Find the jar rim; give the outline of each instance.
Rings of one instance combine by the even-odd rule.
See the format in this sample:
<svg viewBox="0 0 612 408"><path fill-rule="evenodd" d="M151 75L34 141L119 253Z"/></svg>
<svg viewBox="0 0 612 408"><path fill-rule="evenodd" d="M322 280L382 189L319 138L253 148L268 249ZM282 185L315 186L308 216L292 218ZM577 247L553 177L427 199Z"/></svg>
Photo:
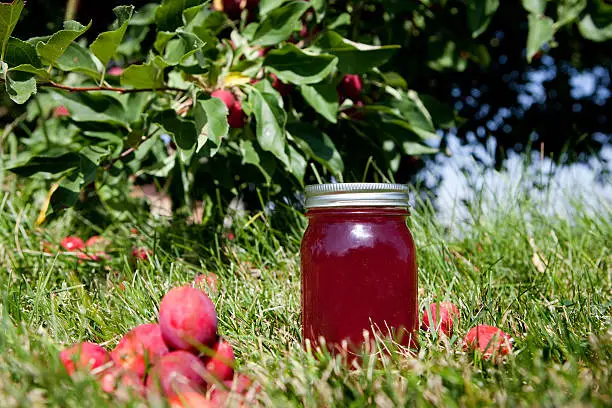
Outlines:
<svg viewBox="0 0 612 408"><path fill-rule="evenodd" d="M404 184L380 183L336 183L332 184L326 184L308 185L305 190L306 196L305 208L340 207L401 207L406 208L410 207L409 202L409 186Z"/></svg>

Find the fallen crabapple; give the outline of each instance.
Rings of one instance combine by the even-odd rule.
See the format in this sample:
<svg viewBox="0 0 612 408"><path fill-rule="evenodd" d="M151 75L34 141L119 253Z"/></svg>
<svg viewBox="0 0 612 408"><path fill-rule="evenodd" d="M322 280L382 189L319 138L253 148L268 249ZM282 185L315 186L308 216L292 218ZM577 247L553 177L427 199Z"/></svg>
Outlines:
<svg viewBox="0 0 612 408"><path fill-rule="evenodd" d="M153 253L150 249L141 247L137 247L132 250L131 255L136 259L142 260L145 261L149 259L149 258Z"/></svg>
<svg viewBox="0 0 612 408"><path fill-rule="evenodd" d="M134 372L117 366L114 366L101 373L100 377L98 379L101 386L102 390L108 393L113 394L120 400L128 400L132 397L138 396L143 397L146 391L143 378Z"/></svg>
<svg viewBox="0 0 612 408"><path fill-rule="evenodd" d="M159 324L163 338L170 349L186 350L199 353L199 346L212 347L216 341L217 317L214 305L208 296L200 290L189 286L172 288L162 299L159 308Z"/></svg>
<svg viewBox="0 0 612 408"><path fill-rule="evenodd" d="M204 364L197 356L185 351L173 351L161 357L156 364L152 366L146 381L146 385L148 393L161 394L170 397L183 392L204 390L207 382L204 380L205 370Z"/></svg>
<svg viewBox="0 0 612 408"><path fill-rule="evenodd" d="M512 337L495 326L481 325L477 325L468 331L463 340L464 348L466 350L472 350L476 349L480 351L485 359L490 358L493 354L500 355L508 355L512 350Z"/></svg>
<svg viewBox="0 0 612 408"><path fill-rule="evenodd" d="M173 396L168 399L168 401L170 408L211 408L215 406L204 394L194 391L186 391L179 394Z"/></svg>
<svg viewBox="0 0 612 408"><path fill-rule="evenodd" d="M451 336L453 331L454 324L460 319L460 312L457 306L450 302L442 302L438 303L432 303L423 311L421 327L425 330L431 331L431 332L439 330L447 336Z"/></svg>
<svg viewBox="0 0 612 408"><path fill-rule="evenodd" d="M95 235L91 237L85 242L85 247L89 249L102 250L107 247L110 243L110 240L106 238L102 237L98 235Z"/></svg>
<svg viewBox="0 0 612 408"><path fill-rule="evenodd" d="M198 289L202 290L209 289L213 293L218 293L219 284L217 275L211 272L209 272L204 274L200 274L195 277L192 283L192 286Z"/></svg>
<svg viewBox="0 0 612 408"><path fill-rule="evenodd" d="M212 349L212 354L204 360L207 372L215 377L219 381L223 381L232 380L234 372L233 368L235 359L233 348L228 342L221 338L220 338Z"/></svg>
<svg viewBox="0 0 612 408"><path fill-rule="evenodd" d="M92 261L97 262L103 260L110 260L110 256L104 252L100 252L93 254L81 252L77 254L77 258L81 261L78 262L87 261Z"/></svg>
<svg viewBox="0 0 612 408"><path fill-rule="evenodd" d="M63 238L60 244L65 250L70 251L77 251L82 249L86 246L85 245L83 241L80 237L74 236L70 236Z"/></svg>
<svg viewBox="0 0 612 408"><path fill-rule="evenodd" d="M108 352L100 346L91 342L83 342L75 344L68 348L60 352L59 358L70 376L76 371L85 370L93 370L111 361L111 358Z"/></svg>
<svg viewBox="0 0 612 408"><path fill-rule="evenodd" d="M115 348L111 353L111 357L117 366L135 373L142 378L145 374L148 367L156 363L161 357L169 352L169 350L162 338L160 329L158 324L143 324L136 327L123 336Z"/></svg>
<svg viewBox="0 0 612 408"><path fill-rule="evenodd" d="M252 388L256 394L261 391L261 386L257 385L253 387L253 382L251 378L244 374L236 374L233 379L224 381L220 384L213 384L210 388L209 393L209 397L214 406L244 406L244 397Z"/></svg>

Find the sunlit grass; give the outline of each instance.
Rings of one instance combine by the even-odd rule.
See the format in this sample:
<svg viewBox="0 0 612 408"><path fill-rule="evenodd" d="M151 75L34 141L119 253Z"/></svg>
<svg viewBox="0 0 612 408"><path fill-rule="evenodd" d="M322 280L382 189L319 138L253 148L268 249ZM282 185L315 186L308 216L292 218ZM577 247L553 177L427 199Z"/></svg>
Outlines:
<svg viewBox="0 0 612 408"><path fill-rule="evenodd" d="M503 210L483 213L478 205L471 206L471 221L444 228L438 224L432 206L420 201L408 221L418 246L420 303L449 300L460 306L462 318L452 337L445 339L420 333L420 349L415 356L388 343L392 353L377 360L366 360L360 368L350 368L337 357L302 349L299 322L299 240L307 222L296 211L281 207L270 217L262 213L234 221L235 240L230 241L215 227L193 227L137 217L130 223L118 223L99 230L78 214L70 213L40 230L33 227L36 211L11 193L0 200L0 295L0 407L49 405L67 407L114 405L90 377L71 379L59 369L58 351L76 341L91 340L112 349L122 334L138 324L155 320L160 299L170 287L190 282L198 273L213 272L219 276L220 291L212 297L217 306L221 334L235 347L238 369L254 377L264 386L258 401L265 406L478 406L489 405L514 406L609 406L612 402L609 391L612 344L610 278L612 230L609 207L598 215L575 204L571 220L544 214L525 194L509 196ZM496 325L514 337L514 353L499 365L462 351L461 337L475 324ZM43 251L43 240L55 243L70 233L86 237L98 233L112 239L109 263L79 263L75 255ZM129 255L134 244L156 249L151 261L135 262ZM138 237L130 233L130 228L139 228Z"/></svg>

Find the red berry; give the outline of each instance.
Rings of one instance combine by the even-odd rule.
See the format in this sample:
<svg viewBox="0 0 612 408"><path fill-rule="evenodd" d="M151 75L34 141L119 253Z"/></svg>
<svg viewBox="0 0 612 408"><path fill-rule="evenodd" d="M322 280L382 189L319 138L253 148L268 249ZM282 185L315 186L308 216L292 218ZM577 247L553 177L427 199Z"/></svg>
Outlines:
<svg viewBox="0 0 612 408"><path fill-rule="evenodd" d="M148 366L155 364L161 357L169 352L168 348L163 340L159 326L156 324L144 324L138 326L126 334L111 353L112 360L119 366L135 373L139 376L144 377Z"/></svg>
<svg viewBox="0 0 612 408"><path fill-rule="evenodd" d="M281 81L275 74L271 73L270 77L272 80L272 87L278 91L281 96L285 96L289 94L290 93L292 88L291 84L287 84Z"/></svg>
<svg viewBox="0 0 612 408"><path fill-rule="evenodd" d="M112 68L108 70L108 75L113 76L121 76L123 72L123 68L119 67L115 66L117 67L112 67Z"/></svg>
<svg viewBox="0 0 612 408"><path fill-rule="evenodd" d="M209 347L213 346L216 340L217 318L214 305L207 295L200 290L187 286L172 288L162 299L159 309L159 321L162 337L170 349L177 349L198 352L201 345Z"/></svg>
<svg viewBox="0 0 612 408"><path fill-rule="evenodd" d="M506 333L497 327L485 325L478 325L469 330L463 341L464 345L464 349L468 350L477 349L482 353L486 360L494 354L501 355L505 355L510 353L512 349L512 338Z"/></svg>
<svg viewBox="0 0 612 408"><path fill-rule="evenodd" d="M458 321L460 317L460 313L457 306L450 302L442 302L440 303L431 303L427 309L423 312L422 321L422 327L424 330L435 331L439 330L443 333L448 336L452 335L453 328L455 321Z"/></svg>
<svg viewBox="0 0 612 408"><path fill-rule="evenodd" d="M362 90L362 83L361 78L357 75L353 75L349 74L344 76L339 86L339 91L341 95L356 101L360 97Z"/></svg>
<svg viewBox="0 0 612 408"><path fill-rule="evenodd" d="M220 338L219 340L212 349L213 354L205 360L205 364L207 371L221 381L231 380L234 372L233 367L235 359L234 353L231 345L226 341Z"/></svg>
<svg viewBox="0 0 612 408"><path fill-rule="evenodd" d="M69 111L67 109L64 105L60 105L62 106L56 107L53 111L53 116L57 118L62 117L69 117L70 115Z"/></svg>
<svg viewBox="0 0 612 408"><path fill-rule="evenodd" d="M242 106L240 101L235 101L229 110L228 119L228 123L231 128L240 128L244 127L246 116L243 111Z"/></svg>
<svg viewBox="0 0 612 408"><path fill-rule="evenodd" d="M303 23L300 31L300 35L303 39L304 38L308 35L308 27L306 23Z"/></svg>
<svg viewBox="0 0 612 408"><path fill-rule="evenodd" d="M85 245L82 239L78 237L74 236L68 236L63 239L60 244L63 248L69 251L77 251L82 249L86 246Z"/></svg>
<svg viewBox="0 0 612 408"><path fill-rule="evenodd" d="M168 397L171 397L182 392L204 390L206 383L204 379L205 371L205 367L202 361L194 355L185 351L175 351L162 356L158 361L151 369L146 382L147 391L158 394L162 393Z"/></svg>
<svg viewBox="0 0 612 408"><path fill-rule="evenodd" d="M211 97L215 97L221 99L229 110L230 110L236 101L235 97L234 97L233 93L227 90L220 89L215 91L211 93Z"/></svg>
<svg viewBox="0 0 612 408"><path fill-rule="evenodd" d="M111 358L108 352L103 348L95 343L87 342L82 342L74 345L60 352L60 359L69 375L71 375L78 370L93 370L111 361Z"/></svg>

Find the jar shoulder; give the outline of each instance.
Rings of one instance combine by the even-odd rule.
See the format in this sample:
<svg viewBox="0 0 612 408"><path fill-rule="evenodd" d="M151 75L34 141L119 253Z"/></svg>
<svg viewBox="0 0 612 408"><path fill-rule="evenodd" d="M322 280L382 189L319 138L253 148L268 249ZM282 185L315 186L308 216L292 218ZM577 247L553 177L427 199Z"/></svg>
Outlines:
<svg viewBox="0 0 612 408"><path fill-rule="evenodd" d="M380 246L387 247L393 247L408 255L414 254L414 241L411 233L405 221L375 220L350 220L343 222L311 222L306 230L302 241L301 252L313 254L319 252L344 252L349 249L364 248L371 248Z"/></svg>

